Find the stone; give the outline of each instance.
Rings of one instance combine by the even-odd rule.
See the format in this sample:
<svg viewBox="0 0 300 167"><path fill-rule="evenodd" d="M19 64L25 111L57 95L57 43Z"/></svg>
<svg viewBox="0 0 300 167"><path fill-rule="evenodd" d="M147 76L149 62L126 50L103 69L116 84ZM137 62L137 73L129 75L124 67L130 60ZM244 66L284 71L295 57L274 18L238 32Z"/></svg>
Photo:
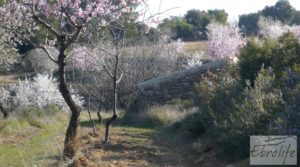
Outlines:
<svg viewBox="0 0 300 167"><path fill-rule="evenodd" d="M158 77L144 82L139 83L138 86L139 90L144 91L146 94L139 93L139 96L151 97L151 100L160 104L164 104L168 101L173 99L180 98L184 99L193 97L195 95L194 90L194 85L200 81L201 75L207 71L214 71L218 69L223 68L226 63L222 60L218 60L213 62L207 63L195 68L184 70L174 72L174 73L163 76ZM146 103L152 103L148 98ZM139 97L137 98L142 100L145 98ZM144 104L142 101L140 104Z"/></svg>

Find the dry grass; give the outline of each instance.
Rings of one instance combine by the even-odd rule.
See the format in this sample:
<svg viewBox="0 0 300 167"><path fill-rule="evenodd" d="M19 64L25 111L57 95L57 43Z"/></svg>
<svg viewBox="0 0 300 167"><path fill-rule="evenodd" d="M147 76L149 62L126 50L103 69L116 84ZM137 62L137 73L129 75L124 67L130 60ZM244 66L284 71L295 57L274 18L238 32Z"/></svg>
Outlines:
<svg viewBox="0 0 300 167"><path fill-rule="evenodd" d="M192 108L186 109L179 105L165 105L163 106L158 106L150 108L148 111L141 113L141 117L145 120L149 122L155 126L160 126L158 127L165 126L169 126L177 122L179 122L183 120L188 116L195 113L199 109L195 108Z"/></svg>
<svg viewBox="0 0 300 167"><path fill-rule="evenodd" d="M193 53L198 52L206 51L208 47L208 42L206 41L198 41L194 42L186 42L184 46L185 51Z"/></svg>
<svg viewBox="0 0 300 167"><path fill-rule="evenodd" d="M0 86L6 86L10 84L13 84L18 82L18 79L23 79L33 74L29 73L22 73L20 74L12 74L4 75L0 75Z"/></svg>

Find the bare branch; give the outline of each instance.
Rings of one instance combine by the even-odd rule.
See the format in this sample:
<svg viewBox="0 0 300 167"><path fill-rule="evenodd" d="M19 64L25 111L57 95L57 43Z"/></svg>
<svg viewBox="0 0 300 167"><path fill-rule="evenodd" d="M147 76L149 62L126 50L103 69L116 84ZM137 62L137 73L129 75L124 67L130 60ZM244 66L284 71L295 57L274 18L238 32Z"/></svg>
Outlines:
<svg viewBox="0 0 300 167"><path fill-rule="evenodd" d="M45 52L51 60L52 61L57 64L59 62L56 60L55 59L45 46L39 44L33 41L28 37L23 34L16 29L12 28L8 28L6 27L0 26L1 28L5 28L9 30L11 30L17 33L17 34L21 36L21 38L25 39L27 43L28 42L32 45L37 48L39 48L45 51Z"/></svg>
<svg viewBox="0 0 300 167"><path fill-rule="evenodd" d="M116 82L116 84L120 84L119 83L123 77L124 74L123 71L120 77Z"/></svg>
<svg viewBox="0 0 300 167"><path fill-rule="evenodd" d="M114 78L112 74L108 69L106 65L101 62L95 59L95 58L87 49L84 49L85 52L94 59L96 60L94 61L96 61L100 63L103 67L106 73L112 78ZM113 54L111 53L110 53L107 49L108 53Z"/></svg>
<svg viewBox="0 0 300 167"><path fill-rule="evenodd" d="M70 16L65 9L65 8L62 7L62 10L63 12L66 16L71 25L75 27L80 27L76 25L72 20Z"/></svg>
<svg viewBox="0 0 300 167"><path fill-rule="evenodd" d="M97 48L104 52L112 56L113 56L115 55L108 50L104 48L101 47Z"/></svg>
<svg viewBox="0 0 300 167"><path fill-rule="evenodd" d="M74 41L79 35L82 29L82 26L78 26L77 28L76 26L76 30L66 42L65 45L66 48L71 45Z"/></svg>
<svg viewBox="0 0 300 167"><path fill-rule="evenodd" d="M107 68L106 65L103 65L104 70L109 74L109 75L113 80L114 77L111 73Z"/></svg>
<svg viewBox="0 0 300 167"><path fill-rule="evenodd" d="M37 22L41 24L46 28L52 33L57 36L59 36L59 35L58 31L54 29L51 25L47 23L36 15L34 13L33 15L33 19Z"/></svg>
<svg viewBox="0 0 300 167"><path fill-rule="evenodd" d="M58 64L58 60L55 60L55 59L45 46L41 45L37 47L45 51L48 56L51 60L52 61L57 64Z"/></svg>

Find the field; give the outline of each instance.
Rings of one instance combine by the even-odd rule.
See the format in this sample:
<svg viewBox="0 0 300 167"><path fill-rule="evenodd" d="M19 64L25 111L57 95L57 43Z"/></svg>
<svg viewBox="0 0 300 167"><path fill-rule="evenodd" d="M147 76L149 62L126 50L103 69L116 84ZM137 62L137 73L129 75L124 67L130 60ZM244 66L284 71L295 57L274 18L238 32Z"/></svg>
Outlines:
<svg viewBox="0 0 300 167"><path fill-rule="evenodd" d="M186 42L184 46L184 50L188 52L195 53L195 52L199 52L207 50L208 46L208 42L206 41L198 41L194 42Z"/></svg>

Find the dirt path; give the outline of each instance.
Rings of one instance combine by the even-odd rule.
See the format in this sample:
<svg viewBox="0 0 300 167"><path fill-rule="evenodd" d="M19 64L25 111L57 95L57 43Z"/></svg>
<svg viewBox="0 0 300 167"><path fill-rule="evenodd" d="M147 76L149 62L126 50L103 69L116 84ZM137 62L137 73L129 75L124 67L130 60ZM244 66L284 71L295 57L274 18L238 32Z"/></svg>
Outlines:
<svg viewBox="0 0 300 167"><path fill-rule="evenodd" d="M159 144L159 139L158 132L152 129L128 128L119 128L113 127L109 144L100 143L101 139L100 137L94 137L90 134L85 135L81 137L82 147L81 152L77 159L74 161L72 166L88 166L92 167L96 166L107 167L142 167L147 166L180 167L190 166L184 160L183 156L179 153L177 151L175 147L170 147L163 145Z"/></svg>

